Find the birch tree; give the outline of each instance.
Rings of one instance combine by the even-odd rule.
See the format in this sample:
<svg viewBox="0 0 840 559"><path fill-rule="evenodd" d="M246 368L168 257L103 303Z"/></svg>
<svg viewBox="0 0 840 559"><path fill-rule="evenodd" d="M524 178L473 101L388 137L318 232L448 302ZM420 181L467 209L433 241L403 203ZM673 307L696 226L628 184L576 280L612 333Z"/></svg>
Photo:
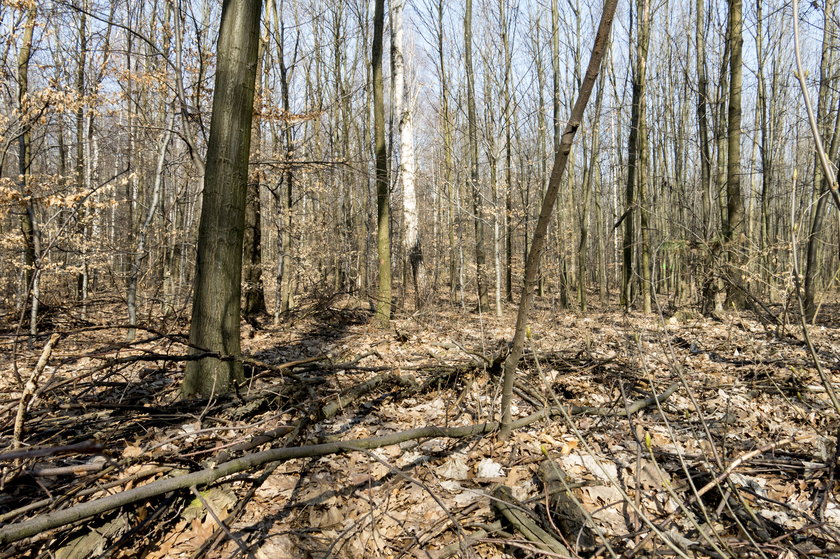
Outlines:
<svg viewBox="0 0 840 559"><path fill-rule="evenodd" d="M419 229L418 197L416 187L417 166L414 141L413 102L409 81L406 77L405 46L403 18L404 0L392 0L390 5L392 62L394 111L398 118L399 138L399 176L402 187L403 198L404 236L404 248L409 262L415 294L415 303L417 310L421 308L426 297L426 274Z"/></svg>

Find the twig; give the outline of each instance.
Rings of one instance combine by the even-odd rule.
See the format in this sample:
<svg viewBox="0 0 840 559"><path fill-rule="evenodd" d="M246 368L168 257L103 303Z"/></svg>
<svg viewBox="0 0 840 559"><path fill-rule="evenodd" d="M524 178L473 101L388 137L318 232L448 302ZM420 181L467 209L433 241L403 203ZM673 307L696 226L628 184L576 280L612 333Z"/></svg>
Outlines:
<svg viewBox="0 0 840 559"><path fill-rule="evenodd" d="M768 444L744 454L734 460L717 476L697 491L695 498L697 499L721 483L726 478L739 466L743 463L760 454L776 448L790 444L796 441L796 437L786 439Z"/></svg>
<svg viewBox="0 0 840 559"><path fill-rule="evenodd" d="M404 377L394 373L379 375L367 381L352 387L339 394L335 400L322 408L322 414L324 418L329 419L333 417L338 413L348 404L368 393L374 390L381 385L387 383L393 383L402 386L417 389L418 385L416 381L409 377Z"/></svg>
<svg viewBox="0 0 840 559"><path fill-rule="evenodd" d="M67 475L82 475L91 472L101 471L107 464L106 460L102 459L98 460L94 459L93 461L84 464L80 464L58 467L49 467L35 468L28 472L31 475L41 477L47 477Z"/></svg>
<svg viewBox="0 0 840 559"><path fill-rule="evenodd" d="M257 559L245 545L244 545L240 539L235 536L219 517L217 514L197 489L194 484L190 489L220 528L230 539L234 541L237 545L246 555L252 559Z"/></svg>

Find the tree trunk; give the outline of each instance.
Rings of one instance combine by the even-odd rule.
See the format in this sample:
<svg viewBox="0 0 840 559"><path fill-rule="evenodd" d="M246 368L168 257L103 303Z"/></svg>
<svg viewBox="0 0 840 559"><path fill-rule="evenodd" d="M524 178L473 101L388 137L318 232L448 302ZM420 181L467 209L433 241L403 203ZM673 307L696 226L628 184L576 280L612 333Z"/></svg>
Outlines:
<svg viewBox="0 0 840 559"><path fill-rule="evenodd" d="M413 113L413 99L406 78L406 68L404 56L403 23L404 0L392 0L390 9L392 32L392 64L394 99L394 110L399 119L399 142L400 146L399 173L403 191L403 210L405 226L404 247L409 262L415 294L415 308L421 309L427 296L426 274L419 229L418 198L415 187L417 170L414 140Z"/></svg>
<svg viewBox="0 0 840 559"><path fill-rule="evenodd" d="M588 309L586 289L588 280L588 263L587 265L590 213L590 207L593 190L593 185L599 172L598 159L600 152L600 119L605 81L603 72L599 78L594 111L591 123L592 132L589 159L586 163L587 167L583 183L583 193L581 206L580 239L578 247L578 295L580 310L584 312Z"/></svg>
<svg viewBox="0 0 840 559"><path fill-rule="evenodd" d="M245 211L245 225L243 243L243 286L242 315L245 320L251 322L266 312L265 294L262 276L261 191L261 168L257 165L248 181ZM257 104L254 108L254 121L252 125L251 151L257 160L262 156L261 127L262 95L261 78L265 45L262 40L257 64L256 79L260 93L257 97Z"/></svg>
<svg viewBox="0 0 840 559"><path fill-rule="evenodd" d="M376 0L375 6L371 64L372 64L375 160L376 170L377 198L377 247L379 276L376 298L376 323L381 328L386 328L389 324L391 313L391 263L390 232L390 201L387 154L385 138L384 93L382 70L383 33L384 23L384 0Z"/></svg>
<svg viewBox="0 0 840 559"><path fill-rule="evenodd" d="M697 128L700 135L700 184L703 215L702 214L703 239L708 241L712 228L711 221L712 209L710 189L712 172L712 158L709 146L709 127L707 110L709 82L706 76L706 42L704 29L705 21L704 0L697 0L697 16L695 31L695 40L697 44Z"/></svg>
<svg viewBox="0 0 840 559"><path fill-rule="evenodd" d="M127 333L127 341L133 341L136 335L137 315L137 293L141 264L147 258L146 247L148 232L158 207L163 180L163 173L167 150L171 139L174 122L174 110L165 121L165 127L162 134L159 147L152 192L146 215L139 228L136 246L130 269L126 298L129 324L130 328Z"/></svg>
<svg viewBox="0 0 840 559"><path fill-rule="evenodd" d="M636 177L638 184L638 199L640 234L640 274L642 307L643 313L650 314L652 310L651 294L652 286L650 254L649 223L648 176L648 139L646 89L646 73L651 19L650 0L637 0L638 30L637 56L639 93L638 126L638 152L637 156L638 166Z"/></svg>
<svg viewBox="0 0 840 559"><path fill-rule="evenodd" d="M503 213L502 227L505 244L505 273L504 284L505 300L511 303L513 298L512 283L512 251L513 247L511 225L513 180L512 175L512 135L514 115L514 107L511 83L512 66L508 19L506 11L507 2L499 0L499 9L504 62L503 101L503 113L505 136L505 207Z"/></svg>
<svg viewBox="0 0 840 559"><path fill-rule="evenodd" d="M729 281L727 288L727 302L737 309L743 308L745 301L744 290L746 286L743 279L744 250L746 249L744 203L741 184L741 135L743 62L742 57L743 37L742 0L729 0L729 11L730 79L727 131L727 172L726 183L727 205L727 222L724 231L724 238L727 244L727 256Z"/></svg>
<svg viewBox="0 0 840 559"><path fill-rule="evenodd" d="M648 0L636 0L637 29L636 48L633 70L631 119L628 143L628 169L625 196L626 208L624 218L623 267L621 302L625 309L630 309L633 297L633 264L635 256L635 230L636 210L641 209L645 202L643 198L645 193L644 182L646 178L646 141L645 102L646 68L649 39L650 9ZM650 305L649 278L649 265L643 255L641 266L643 306L644 312L650 312ZM647 227L647 216L643 214L640 218L642 228Z"/></svg>
<svg viewBox="0 0 840 559"><path fill-rule="evenodd" d="M770 130L771 126L768 120L768 99L766 88L764 70L765 66L763 44L763 17L762 10L763 0L756 0L756 47L757 69L757 98L759 117L759 125L761 136L759 151L761 159L761 177L762 185L760 197L759 224L759 276L767 299L772 302L771 267L771 259L769 254L768 235L769 201L771 182L773 175L773 163L771 153L771 148L773 139Z"/></svg>
<svg viewBox="0 0 840 559"><path fill-rule="evenodd" d="M553 152L556 158L561 141L561 125L560 54L560 29L558 0L552 0L551 5L552 39L551 49L552 55L552 73L553 143ZM567 266L562 245L558 247L559 258L558 267L559 273L558 282L560 307L568 308L568 287ZM539 295L543 294L543 283L544 277L540 277ZM558 228L558 236L562 232L562 222ZM560 210L561 218L563 209L561 206ZM572 173L575 165L571 165Z"/></svg>
<svg viewBox="0 0 840 559"><path fill-rule="evenodd" d="M240 306L243 238L247 184L261 10L261 0L224 0L217 52L218 56L199 231L190 340L194 352L214 352L219 355L189 362L186 368L183 392L187 396L197 394L208 397L228 391L232 384L243 379L243 371L240 359Z"/></svg>
<svg viewBox="0 0 840 559"><path fill-rule="evenodd" d="M506 438L510 435L512 419L511 405L515 373L523 352L527 322L533 300L540 260L540 254L544 245L547 231L576 132L580 126L585 110L600 69L601 62L608 45L613 20L618 0L606 0L598 28L588 66L577 98L564 131L559 149L556 153L554 164L526 262L523 284L514 337L510 353L504 364L502 399L502 418L500 424L500 438Z"/></svg>
<svg viewBox="0 0 840 559"><path fill-rule="evenodd" d="M443 164L442 175L443 187L447 197L447 234L449 258L449 284L450 296L454 301L458 293L462 292L460 261L458 257L458 246L456 242L456 226L458 207L456 203L457 193L455 183L453 179L452 132L452 124L450 120L448 81L445 62L444 45L444 0L439 0L434 8L435 12L437 51L439 67L441 106L441 124L443 139Z"/></svg>
<svg viewBox="0 0 840 559"><path fill-rule="evenodd" d="M29 315L29 333L33 338L37 333L37 322L40 292L40 262L41 252L40 233L37 223L34 204L32 200L30 178L32 158L31 153L31 128L33 121L26 111L26 103L28 96L28 76L34 28L37 12L35 2L28 10L21 48L18 55L18 108L21 118L24 122L22 132L18 138L19 158L20 190L25 200L23 214L21 218L21 227L25 249L24 254L23 293L21 309L24 313L26 309L26 301L30 300Z"/></svg>
<svg viewBox="0 0 840 559"><path fill-rule="evenodd" d="M805 317L808 322L813 322L817 312L816 295L820 265L818 258L823 236L823 225L830 181L830 177L824 176L818 154L816 154L814 164L814 190L817 200L813 212L807 246L804 285L804 301ZM837 142L829 138L831 130L830 121L831 103L828 98L830 94L835 42L834 36L835 30L833 23L834 0L826 0L824 7L824 18L823 37L820 68L820 80L817 107L817 123L821 136L826 143L825 149L829 152L829 161L836 161Z"/></svg>
<svg viewBox="0 0 840 559"><path fill-rule="evenodd" d="M474 232L475 236L476 275L478 298L478 312L486 312L489 308L488 283L486 276L486 255L484 226L483 205L479 184L479 171L477 125L475 98L474 73L472 55L472 0L466 0L465 5L464 28L464 35L468 115L468 144L470 163L470 182L472 196Z"/></svg>

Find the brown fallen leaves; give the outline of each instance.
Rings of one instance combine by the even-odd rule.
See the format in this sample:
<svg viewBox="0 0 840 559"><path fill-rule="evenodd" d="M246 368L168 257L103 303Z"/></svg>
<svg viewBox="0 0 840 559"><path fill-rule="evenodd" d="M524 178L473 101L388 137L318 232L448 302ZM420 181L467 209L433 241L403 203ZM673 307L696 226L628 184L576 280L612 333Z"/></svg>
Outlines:
<svg viewBox="0 0 840 559"><path fill-rule="evenodd" d="M112 541L112 556L161 558L199 556L226 557L246 546L255 557L508 557L525 543L495 516L490 496L499 483L511 488L512 496L533 512L547 501L537 470L550 454L571 478L573 495L617 554L662 551L690 556L747 556L837 552L840 521L832 464L837 426L815 370L793 329L781 337L746 315L725 323L696 317L684 322L606 312L581 317L542 310L531 325L532 336L520 371L515 406L520 417L544 405L592 406L612 413L537 422L502 443L491 436L462 440L431 438L378 449L287 461L231 478L211 488L199 488L204 502L189 492L120 511L130 527ZM146 483L165 473L137 475L161 466L190 470L211 467L218 452L283 425L301 427L256 449L371 437L426 425L455 426L490 420L498 410L498 374L481 363L512 334L511 315L499 318L441 311L395 321L399 334L371 329L355 315L344 322L339 308L327 316L302 317L278 330L260 330L243 344L248 355L273 365L328 353L331 361L308 363L284 372L266 372L240 390L239 398L192 406L177 402L180 366L136 362L92 372L106 357L93 351L119 339L119 331L72 334L59 344L49 372L55 377L80 379L51 392L47 383L31 407L24 441L29 445L56 445L94 437L104 445L105 471L31 481L28 473L40 467L70 465L88 457L62 456L3 466L0 520L9 523L36 515L60 497L70 506L76 493L99 484L129 480L83 498ZM318 415L337 395L384 372L416 381L415 387L384 383L343 406L330 420ZM61 549L79 535L72 527L18 547L22 555ZM815 328L811 333L828 368L836 367L840 338L833 329ZM661 392L675 381L682 387L664 403L628 416L625 403ZM697 471L715 478L737 459L764 447L770 448L738 464L714 489L697 499ZM119 354L181 352L184 348L166 337L119 349ZM771 535L762 542L741 514L739 502ZM46 498L46 503L8 517L2 515ZM15 386L4 387L9 403L19 395ZM777 449L771 445L786 438L793 442ZM604 547L584 553L608 556ZM108 515L87 526L106 525Z"/></svg>

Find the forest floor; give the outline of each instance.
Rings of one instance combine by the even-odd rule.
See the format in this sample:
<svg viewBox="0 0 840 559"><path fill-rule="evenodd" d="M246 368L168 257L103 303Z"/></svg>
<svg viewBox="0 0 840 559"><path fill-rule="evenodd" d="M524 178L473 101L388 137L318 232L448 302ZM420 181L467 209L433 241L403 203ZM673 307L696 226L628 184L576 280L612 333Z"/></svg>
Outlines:
<svg viewBox="0 0 840 559"><path fill-rule="evenodd" d="M748 313L703 317L691 312L656 317L595 308L586 313L537 308L517 380L514 415L521 425L508 440L500 440L490 423L499 410L499 364L512 337L516 308L510 307L502 317L472 313L451 306L398 315L389 330L375 330L367 306L346 298L302 305L278 326L243 327L247 382L236 394L214 401L181 401L179 389L186 354L185 324L140 331L135 342L126 343L126 329L108 326L122 319L117 305L90 312L84 321L67 310L52 309L43 336L30 346L7 325L2 334L0 401L0 557L250 557L255 558L400 557L415 558L564 556L570 552L585 557L840 557L840 515L837 442L840 424L797 321L781 327ZM837 389L840 378L840 305L825 305L822 322L808 331L820 364ZM50 353L44 350L51 333L58 333Z"/></svg>

